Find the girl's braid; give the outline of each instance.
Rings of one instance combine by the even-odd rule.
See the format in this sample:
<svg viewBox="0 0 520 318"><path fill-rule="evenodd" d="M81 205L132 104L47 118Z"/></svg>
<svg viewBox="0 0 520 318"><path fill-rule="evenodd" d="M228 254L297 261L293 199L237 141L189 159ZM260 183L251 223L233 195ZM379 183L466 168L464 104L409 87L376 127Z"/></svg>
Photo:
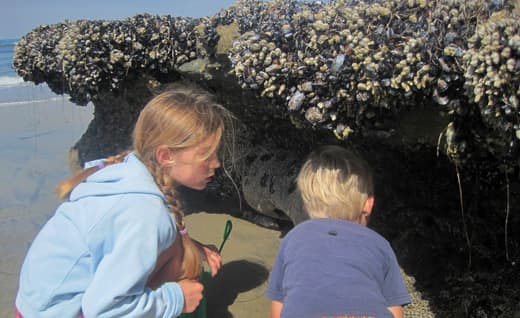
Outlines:
<svg viewBox="0 0 520 318"><path fill-rule="evenodd" d="M161 191L165 197L171 213L174 215L178 233L182 240L183 250L183 258L181 272L177 277L192 279L197 278L203 270L202 260L200 255L199 249L187 233L183 234L179 232L185 229L184 220L184 215L178 195L175 187L174 180L164 173L160 166L157 163L153 162L145 162L155 181Z"/></svg>
<svg viewBox="0 0 520 318"><path fill-rule="evenodd" d="M184 215L181 209L181 205L178 199L173 179L164 174L161 168L158 164L152 163L147 165L156 183L165 197L169 208L172 213L175 217L176 224L179 229L183 225L183 219Z"/></svg>
<svg viewBox="0 0 520 318"><path fill-rule="evenodd" d="M107 166L113 164L122 162L127 155L131 152L130 150L126 150L118 154L114 155L107 158L104 161L105 166Z"/></svg>

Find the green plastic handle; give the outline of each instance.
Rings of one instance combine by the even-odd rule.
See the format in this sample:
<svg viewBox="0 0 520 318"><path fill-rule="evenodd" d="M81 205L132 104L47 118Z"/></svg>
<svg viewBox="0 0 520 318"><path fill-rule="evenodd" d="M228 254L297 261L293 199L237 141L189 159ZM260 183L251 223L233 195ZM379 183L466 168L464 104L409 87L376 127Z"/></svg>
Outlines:
<svg viewBox="0 0 520 318"><path fill-rule="evenodd" d="M231 220L227 220L225 227L223 236L223 240L218 250L219 253L221 253L222 249L230 234L232 230L232 224Z"/></svg>
<svg viewBox="0 0 520 318"><path fill-rule="evenodd" d="M183 313L178 317L185 318L207 318L207 307L206 298L204 294L199 305L194 312L190 313ZM232 224L231 220L227 220L225 227L223 236L223 240L218 250L220 253L232 230ZM208 272L204 271L200 276L199 281L204 285L206 289L208 283L211 278L211 270Z"/></svg>

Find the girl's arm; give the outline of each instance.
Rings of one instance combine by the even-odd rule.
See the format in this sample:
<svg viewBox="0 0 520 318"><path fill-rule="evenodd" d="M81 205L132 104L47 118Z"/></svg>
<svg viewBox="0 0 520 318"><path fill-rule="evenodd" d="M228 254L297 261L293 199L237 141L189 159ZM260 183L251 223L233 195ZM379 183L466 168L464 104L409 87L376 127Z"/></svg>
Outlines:
<svg viewBox="0 0 520 318"><path fill-rule="evenodd" d="M402 306L391 306L393 307L388 307L388 310L393 314L394 318L403 318L404 315L403 308Z"/></svg>
<svg viewBox="0 0 520 318"><path fill-rule="evenodd" d="M280 318L282 309L283 307L283 303L275 300L274 299L271 303L271 311L270 318Z"/></svg>
<svg viewBox="0 0 520 318"><path fill-rule="evenodd" d="M116 316L154 317L161 318L179 316L185 308L184 291L179 283L169 282L160 285L154 290L146 287L149 275L151 274L162 251L166 250L175 238L175 228L162 201L145 199L138 202L132 201L131 207L125 199L120 204L113 207L114 211L122 211L118 213L113 213L111 222L107 222L110 226L95 228L91 236L105 236L104 245L92 245L90 249L94 255L100 259L93 276L82 298L82 310L85 317Z"/></svg>

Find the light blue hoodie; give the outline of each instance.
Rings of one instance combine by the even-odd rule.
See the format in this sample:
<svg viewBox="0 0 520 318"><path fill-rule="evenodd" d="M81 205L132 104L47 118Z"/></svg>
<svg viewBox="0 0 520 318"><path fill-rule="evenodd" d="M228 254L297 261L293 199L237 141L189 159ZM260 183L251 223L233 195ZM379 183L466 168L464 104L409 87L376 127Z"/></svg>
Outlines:
<svg viewBox="0 0 520 318"><path fill-rule="evenodd" d="M146 168L134 154L130 154L122 163L108 166L93 174L73 190L68 201L60 205L55 214L45 225L32 243L21 269L16 305L23 316L27 318L45 317L76 318L83 312L84 317L173 317L181 314L184 303L183 292L177 283L168 282L153 290L145 286L149 275L153 270L159 254L174 242L176 234L175 224L171 218L164 197Z"/></svg>

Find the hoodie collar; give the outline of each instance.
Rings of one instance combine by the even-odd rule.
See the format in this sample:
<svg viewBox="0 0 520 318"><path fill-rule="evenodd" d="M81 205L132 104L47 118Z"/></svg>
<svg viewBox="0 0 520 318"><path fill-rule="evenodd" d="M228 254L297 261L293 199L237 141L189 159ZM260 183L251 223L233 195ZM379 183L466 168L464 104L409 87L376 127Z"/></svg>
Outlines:
<svg viewBox="0 0 520 318"><path fill-rule="evenodd" d="M159 196L166 202L166 199L155 182L152 176L146 167L134 153L130 153L123 162L107 166L91 175L83 182L77 185L70 194L69 201L75 201L85 197L100 196L135 193L148 194Z"/></svg>

